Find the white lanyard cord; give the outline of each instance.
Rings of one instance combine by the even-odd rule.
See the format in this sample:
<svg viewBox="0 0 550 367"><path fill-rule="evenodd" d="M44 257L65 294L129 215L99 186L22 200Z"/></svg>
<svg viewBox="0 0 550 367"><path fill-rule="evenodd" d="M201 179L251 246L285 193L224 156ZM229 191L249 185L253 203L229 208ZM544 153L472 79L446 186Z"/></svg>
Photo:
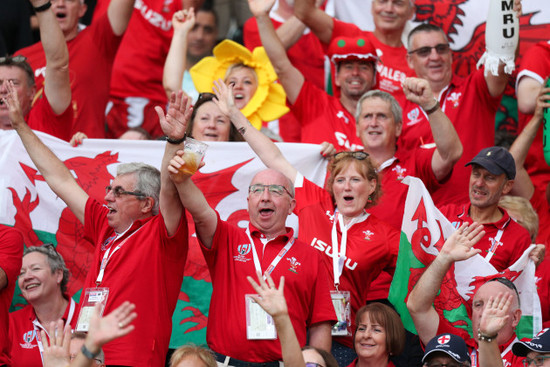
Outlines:
<svg viewBox="0 0 550 367"><path fill-rule="evenodd" d="M247 227L246 233L249 239L253 254L253 258L256 271L262 274L265 281L266 278L266 274L271 274L272 272L286 253L288 252L293 245L295 240L292 238L288 241L284 248L279 251L278 255L274 258L269 266L264 273L261 268L261 266L257 252L255 248L254 242L250 233L249 229Z"/></svg>
<svg viewBox="0 0 550 367"><path fill-rule="evenodd" d="M46 327L45 329L41 324L36 317L32 322L34 329L39 350L41 358L43 365L43 355L44 349L43 344L41 339L40 330L44 330L45 334L49 337ZM67 319L66 324L70 324L72 320L76 306L75 301L70 297L69 304L69 311ZM59 332L64 333L64 329Z"/></svg>
<svg viewBox="0 0 550 367"><path fill-rule="evenodd" d="M127 240L139 231L143 226L141 226L118 244L112 252L111 254L111 250L113 245L116 240L116 237L113 241L113 244L108 248L103 257L100 268L100 271L97 277L96 282L96 287L99 287L103 279L105 271L105 269L111 258L114 254L116 252L125 244Z"/></svg>
<svg viewBox="0 0 550 367"><path fill-rule="evenodd" d="M495 237L494 238L494 247L491 251L491 247L488 252L489 253L485 256L485 260L488 262L490 262L490 261L497 250L498 246L498 244L503 234L503 229L499 229Z"/></svg>

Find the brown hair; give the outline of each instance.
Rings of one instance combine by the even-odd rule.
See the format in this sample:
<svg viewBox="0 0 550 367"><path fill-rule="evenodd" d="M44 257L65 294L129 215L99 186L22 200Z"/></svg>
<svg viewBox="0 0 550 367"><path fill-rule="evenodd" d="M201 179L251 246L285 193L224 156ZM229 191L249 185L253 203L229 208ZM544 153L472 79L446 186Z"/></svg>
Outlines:
<svg viewBox="0 0 550 367"><path fill-rule="evenodd" d="M369 319L373 322L379 323L386 330L386 348L390 355L398 355L402 353L405 343L405 332L403 324L400 317L394 309L382 303L377 302L373 302L359 309L356 314L356 328L359 325L362 318L365 314L368 314ZM357 328L354 335L354 340L357 333Z"/></svg>
<svg viewBox="0 0 550 367"><path fill-rule="evenodd" d="M199 97L193 107L192 115L188 124L186 132L187 136L193 137L192 132L197 111L202 105L208 102L212 102L216 97L213 93L200 93ZM230 127L228 141L245 141L241 135L237 130L230 120Z"/></svg>
<svg viewBox="0 0 550 367"><path fill-rule="evenodd" d="M370 195L370 199L367 203L365 207L366 208L376 205L377 201L382 194L380 182L377 172L368 155L363 159L358 159L353 156L353 152L349 152L349 156L345 154L340 157L341 153L337 154L338 158L333 158L329 164L328 168L330 175L326 184L326 189L330 194L334 202L333 186L335 178L338 174L353 164L361 176L362 177L367 180L376 180L376 186L374 192Z"/></svg>

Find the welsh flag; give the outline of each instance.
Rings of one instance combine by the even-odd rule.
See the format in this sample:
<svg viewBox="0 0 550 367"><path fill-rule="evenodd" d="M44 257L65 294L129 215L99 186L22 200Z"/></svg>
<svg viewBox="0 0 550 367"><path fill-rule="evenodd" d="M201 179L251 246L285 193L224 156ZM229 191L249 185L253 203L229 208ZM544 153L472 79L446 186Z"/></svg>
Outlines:
<svg viewBox="0 0 550 367"><path fill-rule="evenodd" d="M434 302L434 308L455 326L457 335L461 336L466 340L473 338L470 316L471 312L471 299L479 287L490 278L499 277L506 277L514 282L519 292L522 312L523 316L516 330L519 338L527 337L532 338L542 327L540 304L535 284L535 263L528 258L528 254L534 245L527 249L520 259L501 274L479 254L467 260L458 262L453 265L443 280L440 291ZM417 333L406 306L407 297L427 266L435 259L446 238L456 230L446 218L436 208L428 192L420 179L408 176L403 180L409 187L403 220L399 254L395 274L390 288L389 299L398 311L407 330Z"/></svg>
<svg viewBox="0 0 550 367"><path fill-rule="evenodd" d="M68 286L69 294L78 301L83 283L93 258L92 245L82 238L82 226L67 207L50 189L28 156L15 131L0 131L0 185L0 223L15 227L23 234L26 246L54 243L58 251L64 258L71 273L71 279ZM105 195L105 188L116 174L116 167L119 163L132 162L144 162L160 168L165 143L160 141L140 141L88 139L79 147L71 147L68 143L43 133L37 133L73 173L78 182L89 195L102 202ZM211 206L217 209L223 219L245 228L248 224L247 201L248 186L253 176L265 167L246 143L210 143L205 158L206 165L194 177L194 181L204 193ZM189 250L182 287L173 317L173 329L171 347L175 348L186 343L205 344L208 311L212 289L210 275L196 239L191 218L189 218L190 228ZM278 145L287 159L306 177L322 187L326 174L326 161L321 158L319 145L282 143ZM10 311L22 308L26 302L17 288ZM287 224L297 229L297 218L293 214Z"/></svg>

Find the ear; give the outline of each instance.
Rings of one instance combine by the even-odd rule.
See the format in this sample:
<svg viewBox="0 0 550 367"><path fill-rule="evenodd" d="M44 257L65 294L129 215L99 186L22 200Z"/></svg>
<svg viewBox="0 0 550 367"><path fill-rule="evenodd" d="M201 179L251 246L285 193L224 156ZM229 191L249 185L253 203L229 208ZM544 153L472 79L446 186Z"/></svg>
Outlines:
<svg viewBox="0 0 550 367"><path fill-rule="evenodd" d="M513 312L512 319L512 327L515 328L519 323L521 318L522 312L520 308L518 308Z"/></svg>
<svg viewBox="0 0 550 367"><path fill-rule="evenodd" d="M55 274L56 282L58 285L62 282L63 278L63 270L61 269L57 269L54 274Z"/></svg>
<svg viewBox="0 0 550 367"><path fill-rule="evenodd" d="M288 215L291 215L293 212L296 206L296 201L293 197L290 202L289 211L288 210Z"/></svg>
<svg viewBox="0 0 550 367"><path fill-rule="evenodd" d="M83 17L84 16L86 12L88 7L87 6L85 3L81 3L80 6L79 12L78 14L79 18ZM81 0L77 0L75 1L79 1Z"/></svg>
<svg viewBox="0 0 550 367"><path fill-rule="evenodd" d="M369 183L369 196L375 192L377 184L377 180L375 179L371 179L372 180L368 181Z"/></svg>
<svg viewBox="0 0 550 367"><path fill-rule="evenodd" d="M502 195L505 195L509 193L512 189L514 182L514 180L507 180L504 185L502 191Z"/></svg>
<svg viewBox="0 0 550 367"><path fill-rule="evenodd" d="M341 85L341 84L338 79L338 67L335 67L335 72L333 80L334 80L334 84L338 87L342 86Z"/></svg>
<svg viewBox="0 0 550 367"><path fill-rule="evenodd" d="M154 199L150 197L146 197L143 201L142 199L142 205L141 209L142 213L146 214L147 213L152 212L154 205L155 201Z"/></svg>
<svg viewBox="0 0 550 367"><path fill-rule="evenodd" d="M410 69L414 70L412 59L412 55L408 53L407 53L406 57L407 59L407 63Z"/></svg>
<svg viewBox="0 0 550 367"><path fill-rule="evenodd" d="M400 123L396 123L396 127L395 131L396 137L399 137L401 135L402 131L402 122Z"/></svg>

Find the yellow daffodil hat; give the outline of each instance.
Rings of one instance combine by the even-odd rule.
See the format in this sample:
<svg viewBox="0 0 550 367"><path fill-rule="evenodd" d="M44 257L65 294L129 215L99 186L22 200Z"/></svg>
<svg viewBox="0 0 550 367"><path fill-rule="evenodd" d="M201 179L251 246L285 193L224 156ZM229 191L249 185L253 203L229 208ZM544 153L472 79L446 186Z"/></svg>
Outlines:
<svg viewBox="0 0 550 367"><path fill-rule="evenodd" d="M248 103L241 111L256 129L261 129L263 121L271 121L279 118L289 111L286 105L286 95L282 86L276 82L277 76L273 67L263 47L257 47L251 52L245 47L231 40L224 40L213 49L213 56L205 57L190 69L190 73L198 93L211 92L214 85L214 80L224 79L227 70L231 65L241 63L255 70L258 81L257 90Z"/></svg>

